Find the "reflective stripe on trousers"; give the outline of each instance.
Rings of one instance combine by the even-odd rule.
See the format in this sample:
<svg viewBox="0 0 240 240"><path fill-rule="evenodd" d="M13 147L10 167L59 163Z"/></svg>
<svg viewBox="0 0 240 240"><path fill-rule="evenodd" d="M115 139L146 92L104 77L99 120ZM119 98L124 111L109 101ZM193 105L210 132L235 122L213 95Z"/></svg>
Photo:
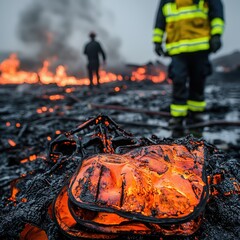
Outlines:
<svg viewBox="0 0 240 240"><path fill-rule="evenodd" d="M188 100L187 103L188 108L190 111L197 112L201 112L205 111L206 106L206 102L204 101L198 101Z"/></svg>
<svg viewBox="0 0 240 240"><path fill-rule="evenodd" d="M188 110L188 106L186 105L181 105L171 104L170 106L170 110L171 116L176 117L183 117L187 116Z"/></svg>

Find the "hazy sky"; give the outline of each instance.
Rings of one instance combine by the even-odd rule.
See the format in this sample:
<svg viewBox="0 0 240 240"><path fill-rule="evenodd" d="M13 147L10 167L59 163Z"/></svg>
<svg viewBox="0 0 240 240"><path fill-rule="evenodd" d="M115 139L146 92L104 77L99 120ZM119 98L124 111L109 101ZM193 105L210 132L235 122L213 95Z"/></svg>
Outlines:
<svg viewBox="0 0 240 240"><path fill-rule="evenodd" d="M153 45L151 41L152 37L152 32L159 0L92 0L99 12L97 17L99 21L99 26L107 32L110 37L117 39L116 44L113 41L111 48L116 49L126 60L126 62L139 64L143 64L151 60L154 61L158 58L154 53L153 49ZM0 30L1 28L0 47L0 51L15 51L19 50L24 51L24 46L21 42L17 33L20 14L29 7L30 4L37 0L0 0ZM214 57L223 55L240 49L240 33L239 29L240 21L240 0L222 0L225 8L225 12L226 26L223 38L223 48ZM85 42L88 38L85 33L88 29L85 29L84 34L81 35L82 31L81 27L75 30L75 36L72 41L80 56L82 53L82 48ZM106 50L108 47L107 43L102 41L102 45ZM96 30L93 25L92 28L88 30L95 30L98 34L98 27ZM98 40L103 40L99 35ZM91 0L81 0L86 2ZM62 2L66 0L58 0Z"/></svg>

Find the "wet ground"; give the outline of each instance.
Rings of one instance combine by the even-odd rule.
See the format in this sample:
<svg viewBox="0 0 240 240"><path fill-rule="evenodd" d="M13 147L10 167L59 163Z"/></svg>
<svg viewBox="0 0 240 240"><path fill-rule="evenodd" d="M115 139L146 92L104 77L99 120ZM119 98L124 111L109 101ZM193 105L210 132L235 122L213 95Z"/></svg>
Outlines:
<svg viewBox="0 0 240 240"><path fill-rule="evenodd" d="M133 82L116 82L102 85L100 88L95 88L91 91L86 87L64 87L60 88L55 85L20 85L16 86L2 85L0 89L0 115L1 149L12 147L9 144L9 139L13 140L17 145L28 145L28 139L34 138L31 128L37 127L38 131L41 131L40 140L48 144L47 137L53 139L56 135L56 131L67 131L74 127L79 123L85 121L87 118L95 116L101 113L109 116L122 127L131 132L136 136L142 136L147 137L153 134L160 138L165 138L172 137L177 138L192 134L196 137L200 138L202 137L209 142L226 151L231 150L235 151L239 156L240 130L239 124L240 118L240 80L234 79L226 80L213 78L207 83L206 90L207 112L201 115L199 119L193 121L191 116L186 119L183 129L172 129L168 123L170 117L158 114L160 112L168 113L171 100L171 92L172 86L169 84L154 84L147 80L139 83ZM199 126L191 127L194 124L200 121L204 124ZM94 105L101 105L97 109ZM112 109L107 108L110 105Z"/></svg>
<svg viewBox="0 0 240 240"><path fill-rule="evenodd" d="M163 111L169 112L169 106L171 102L171 92L172 86L168 84L157 85L142 83L132 85L134 86L129 86L128 89L112 96L100 96L93 99L93 103L100 104L118 105L128 107L131 109L135 109L147 110L153 112L149 114L137 113L129 111L104 110L104 106L100 111L111 116L112 116L115 121L121 124L136 135L143 136L150 136L154 134L161 138L175 137L173 138L182 137L191 134L199 138L202 137L209 142L225 150L233 148L239 151L240 135L240 128L239 124L240 116L240 97L239 93L240 85L237 81L223 82L225 81L218 82L213 79L207 84L206 91L207 111L199 116L194 121L191 116L187 117L183 124L184 124L183 129L171 129L168 122L170 118L165 116L155 115L154 112ZM190 127L197 122L202 122L204 126L196 127Z"/></svg>

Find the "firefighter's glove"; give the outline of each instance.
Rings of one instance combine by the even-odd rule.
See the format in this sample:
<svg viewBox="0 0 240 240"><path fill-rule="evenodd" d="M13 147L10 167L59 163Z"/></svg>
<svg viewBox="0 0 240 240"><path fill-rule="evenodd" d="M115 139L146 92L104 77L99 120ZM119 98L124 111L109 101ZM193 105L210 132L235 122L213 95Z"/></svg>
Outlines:
<svg viewBox="0 0 240 240"><path fill-rule="evenodd" d="M215 53L216 52L220 49L222 44L221 45L221 40L220 35L213 35L210 40L210 48L211 52Z"/></svg>
<svg viewBox="0 0 240 240"><path fill-rule="evenodd" d="M164 56L164 52L162 48L162 45L159 43L155 43L155 52L156 52L158 56Z"/></svg>

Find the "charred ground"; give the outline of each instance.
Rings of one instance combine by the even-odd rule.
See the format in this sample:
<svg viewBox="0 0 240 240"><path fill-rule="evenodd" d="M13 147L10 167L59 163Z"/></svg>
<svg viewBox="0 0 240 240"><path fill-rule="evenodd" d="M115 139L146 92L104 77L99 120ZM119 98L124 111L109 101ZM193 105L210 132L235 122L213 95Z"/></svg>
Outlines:
<svg viewBox="0 0 240 240"><path fill-rule="evenodd" d="M48 162L47 154L50 142L62 133L71 130L88 119L101 113L109 116L125 130L131 132L136 139L143 138L143 141L185 141L189 133L198 138L204 138L207 142L216 146L216 151L213 155L211 171L215 173L223 170L226 174L224 183L219 185L218 191L224 193L231 189L230 179L234 177L239 183L240 173L239 161L240 151L239 144L240 140L239 119L239 81L235 79L229 81L212 79L208 85L206 93L208 105L208 111L203 117L204 123L198 127L192 123L186 129L169 129L168 124L169 116L155 112L167 111L170 103L171 85L167 84L154 84L147 80L139 83L133 82L117 82L102 85L100 89L95 89L91 92L85 87L58 87L54 85L9 85L1 86L0 91L1 96L0 101L0 129L1 133L0 144L0 193L2 197L0 205L1 212L0 217L0 236L4 239L17 239L25 224L30 223L40 227L45 230L50 239L64 239L64 237L48 215L48 207L56 196L60 189L75 170L81 159L76 157L74 161L67 161L59 168ZM234 194L227 196L221 194L211 200L207 206L205 218L199 231L192 237L181 237L172 239L240 239L240 229L239 194ZM100 151L99 144L92 143L85 153L90 154ZM13 181L17 181L17 186L23 190L17 194L11 194L10 186ZM141 236L126 236L126 239L145 239ZM116 106L111 109L107 108L106 105ZM160 239L153 236L152 239ZM142 111L136 112L137 108Z"/></svg>

